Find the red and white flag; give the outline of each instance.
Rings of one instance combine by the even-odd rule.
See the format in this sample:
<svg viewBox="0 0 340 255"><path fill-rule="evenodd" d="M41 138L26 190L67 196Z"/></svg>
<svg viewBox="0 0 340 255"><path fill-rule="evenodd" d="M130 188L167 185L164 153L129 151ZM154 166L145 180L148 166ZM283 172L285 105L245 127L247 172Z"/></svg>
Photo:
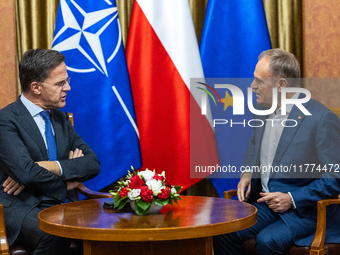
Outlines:
<svg viewBox="0 0 340 255"><path fill-rule="evenodd" d="M209 174L205 173L197 173L197 166L215 166L219 163L214 132L211 123L211 115L201 115L199 89L190 91L190 78L204 78L198 46L188 1L178 0L135 0L133 4L126 53L136 113L137 124L139 129L143 168L155 169L159 173L166 171L167 178L175 185L182 185L184 190Z"/></svg>

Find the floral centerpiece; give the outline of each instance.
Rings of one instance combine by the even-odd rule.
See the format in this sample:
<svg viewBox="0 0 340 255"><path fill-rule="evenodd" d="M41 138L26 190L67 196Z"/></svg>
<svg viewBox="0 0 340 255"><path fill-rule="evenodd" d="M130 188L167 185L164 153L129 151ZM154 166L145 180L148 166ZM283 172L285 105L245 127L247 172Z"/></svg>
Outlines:
<svg viewBox="0 0 340 255"><path fill-rule="evenodd" d="M172 205L174 200L177 204L177 200L180 200L179 193L182 187L180 186L174 186L166 179L164 170L161 174L156 174L154 169L154 171L147 169L143 171L134 171L132 166L132 172L128 171L128 174L123 181L118 181L118 185L115 190L109 192L113 195L114 204L114 208L122 209L129 200L131 207L138 215L144 215L148 213L150 209L155 206L160 208L164 206L168 203Z"/></svg>

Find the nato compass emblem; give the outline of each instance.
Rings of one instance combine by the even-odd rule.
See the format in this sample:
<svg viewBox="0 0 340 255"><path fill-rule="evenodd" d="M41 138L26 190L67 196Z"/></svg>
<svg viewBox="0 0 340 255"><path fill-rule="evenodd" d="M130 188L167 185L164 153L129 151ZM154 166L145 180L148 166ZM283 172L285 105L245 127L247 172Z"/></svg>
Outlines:
<svg viewBox="0 0 340 255"><path fill-rule="evenodd" d="M108 77L107 65L111 62L116 55L121 45L121 31L118 16L117 7L111 7L94 11L79 5L75 0L60 0L60 7L58 15L62 15L62 24L57 24L52 49L62 52L76 50L80 57L73 60L68 59L67 68L70 71L80 73L89 73L98 70L104 75ZM117 38L112 38L112 30L116 31ZM105 0L107 6L113 5L109 0Z"/></svg>

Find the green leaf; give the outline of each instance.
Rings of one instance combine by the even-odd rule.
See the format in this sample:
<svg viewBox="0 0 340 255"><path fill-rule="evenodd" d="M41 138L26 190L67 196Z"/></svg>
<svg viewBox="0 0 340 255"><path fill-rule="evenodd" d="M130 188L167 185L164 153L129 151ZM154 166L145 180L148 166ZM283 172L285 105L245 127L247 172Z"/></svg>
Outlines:
<svg viewBox="0 0 340 255"><path fill-rule="evenodd" d="M182 186L174 186L175 189L177 193L182 189Z"/></svg>
<svg viewBox="0 0 340 255"><path fill-rule="evenodd" d="M169 202L169 198L165 200L160 200L159 198L155 198L154 200L155 204L162 206L164 206Z"/></svg>
<svg viewBox="0 0 340 255"><path fill-rule="evenodd" d="M120 198L120 194L117 192L113 197L114 200L119 200Z"/></svg>
<svg viewBox="0 0 340 255"><path fill-rule="evenodd" d="M172 200L174 200L177 205L179 203L177 201L179 200L183 200L179 197L174 197L174 199Z"/></svg>
<svg viewBox="0 0 340 255"><path fill-rule="evenodd" d="M125 205L127 203L128 199L124 199L126 200L121 200L120 204L118 208L118 210L122 209Z"/></svg>
<svg viewBox="0 0 340 255"><path fill-rule="evenodd" d="M142 209L143 210L148 210L150 208L151 204L152 203L147 203L142 200L143 199L140 199L136 200L136 205Z"/></svg>
<svg viewBox="0 0 340 255"><path fill-rule="evenodd" d="M139 204L136 202L141 200L136 200L135 206L134 207L134 211L139 215L144 215L148 213L146 212L148 212L151 205L151 203L150 203L148 208L144 210L144 209L137 205ZM146 204L148 204L147 202Z"/></svg>
<svg viewBox="0 0 340 255"><path fill-rule="evenodd" d="M118 193L117 195L113 197L114 203L114 208L120 207L119 208L117 209L121 209L125 204L128 199L128 196L123 196L125 197L120 198L120 196ZM123 203L122 207L119 206L121 205L119 204Z"/></svg>
<svg viewBox="0 0 340 255"><path fill-rule="evenodd" d="M134 211L139 215L143 215L147 214L148 210L144 210L137 206L135 206Z"/></svg>
<svg viewBox="0 0 340 255"><path fill-rule="evenodd" d="M119 205L121 201L122 200L114 200L114 208L117 208Z"/></svg>

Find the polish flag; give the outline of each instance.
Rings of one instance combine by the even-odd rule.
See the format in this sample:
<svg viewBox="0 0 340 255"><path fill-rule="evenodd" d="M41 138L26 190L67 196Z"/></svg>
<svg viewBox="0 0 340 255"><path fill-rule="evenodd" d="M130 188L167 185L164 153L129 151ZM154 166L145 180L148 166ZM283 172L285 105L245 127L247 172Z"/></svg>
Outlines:
<svg viewBox="0 0 340 255"><path fill-rule="evenodd" d="M155 169L157 173L166 172L166 176L173 185L180 185L186 189L208 175L207 171L203 173L204 166L216 166L219 162L214 132L211 122L210 108L208 103L208 115L201 115L201 93L206 93L196 88L199 84L192 81L190 92L190 78L204 78L198 45L188 1L178 0L135 0L133 4L126 50L127 60L136 114L137 123L140 135L140 142L143 164L142 169L147 168L151 170Z"/></svg>

